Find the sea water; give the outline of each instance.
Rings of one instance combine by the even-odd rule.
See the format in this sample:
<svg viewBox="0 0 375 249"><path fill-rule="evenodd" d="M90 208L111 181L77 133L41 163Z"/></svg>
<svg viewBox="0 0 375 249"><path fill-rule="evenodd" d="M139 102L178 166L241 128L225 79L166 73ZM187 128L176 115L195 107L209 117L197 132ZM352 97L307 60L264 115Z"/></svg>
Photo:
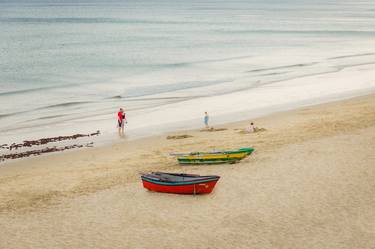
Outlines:
<svg viewBox="0 0 375 249"><path fill-rule="evenodd" d="M126 127L129 136L158 134L163 131L203 126L204 111L208 111L214 124L243 119L270 112L341 97L363 94L374 91L375 80L370 80L375 69L375 0L238 0L234 1L214 0L210 1L194 0L136 0L118 1L16 0L8 1L0 0L0 144L40 137L92 132L98 130L108 136L116 134L116 112L121 107L125 108L129 122Z"/></svg>

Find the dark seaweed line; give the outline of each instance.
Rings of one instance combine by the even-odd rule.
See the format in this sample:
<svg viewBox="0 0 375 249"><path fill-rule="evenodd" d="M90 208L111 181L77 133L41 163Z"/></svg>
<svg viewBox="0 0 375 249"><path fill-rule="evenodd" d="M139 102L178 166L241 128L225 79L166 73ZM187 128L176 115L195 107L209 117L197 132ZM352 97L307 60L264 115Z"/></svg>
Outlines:
<svg viewBox="0 0 375 249"><path fill-rule="evenodd" d="M29 147L47 144L49 143L67 140L72 140L84 137L98 136L100 133L100 131L99 131L89 134L77 134L69 136L62 136L46 138L42 138L37 140L26 140L21 143L4 144L0 145L0 149L6 149L11 150L16 149L16 150L23 147Z"/></svg>
<svg viewBox="0 0 375 249"><path fill-rule="evenodd" d="M2 161L16 159L26 157L35 156L47 153L57 152L72 149L86 147L93 147L93 142L91 142L84 145L75 144L73 145L61 147L55 147L57 146L52 147L48 147L43 149L27 151L25 152L9 154L0 156L0 162Z"/></svg>

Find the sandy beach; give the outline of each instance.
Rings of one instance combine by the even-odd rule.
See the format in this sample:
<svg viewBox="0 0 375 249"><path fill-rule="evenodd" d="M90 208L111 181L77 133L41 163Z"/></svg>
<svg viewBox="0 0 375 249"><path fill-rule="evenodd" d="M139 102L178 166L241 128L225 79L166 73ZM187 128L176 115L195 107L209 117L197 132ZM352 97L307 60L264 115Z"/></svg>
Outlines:
<svg viewBox="0 0 375 249"><path fill-rule="evenodd" d="M257 126L267 129L261 132L246 134L240 132L250 121L229 124L218 127L227 129L215 132L203 132L196 130L172 133L108 146L55 154L0 164L0 248L164 248L375 248L375 94L351 99L278 113L253 120ZM165 171L220 175L221 178L212 194L199 196L175 195L149 192L142 187L138 172ZM238 148L252 146L257 150L249 157L235 165L179 166L169 152ZM192 135L185 139L167 140L166 135Z"/></svg>

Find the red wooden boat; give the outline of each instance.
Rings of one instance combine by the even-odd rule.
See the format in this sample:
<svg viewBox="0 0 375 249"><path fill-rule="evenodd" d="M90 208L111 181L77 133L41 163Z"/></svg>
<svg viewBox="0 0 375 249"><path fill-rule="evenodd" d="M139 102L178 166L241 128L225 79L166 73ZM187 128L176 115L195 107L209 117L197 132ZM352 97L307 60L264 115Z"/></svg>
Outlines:
<svg viewBox="0 0 375 249"><path fill-rule="evenodd" d="M212 176L204 176L189 174L175 173L154 172L146 174L142 174L141 177L144 187L149 190L157 192L173 193L180 194L202 194L211 193L216 184L220 177L221 176L210 175Z"/></svg>

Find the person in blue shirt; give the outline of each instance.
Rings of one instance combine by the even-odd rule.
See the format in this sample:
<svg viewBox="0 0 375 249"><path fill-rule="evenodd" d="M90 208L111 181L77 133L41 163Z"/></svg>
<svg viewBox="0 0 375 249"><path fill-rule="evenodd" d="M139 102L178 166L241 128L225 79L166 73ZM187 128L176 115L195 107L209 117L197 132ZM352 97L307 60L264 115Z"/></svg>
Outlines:
<svg viewBox="0 0 375 249"><path fill-rule="evenodd" d="M204 120L205 128L208 129L209 127L208 123L209 119L208 113L206 111L205 113Z"/></svg>

